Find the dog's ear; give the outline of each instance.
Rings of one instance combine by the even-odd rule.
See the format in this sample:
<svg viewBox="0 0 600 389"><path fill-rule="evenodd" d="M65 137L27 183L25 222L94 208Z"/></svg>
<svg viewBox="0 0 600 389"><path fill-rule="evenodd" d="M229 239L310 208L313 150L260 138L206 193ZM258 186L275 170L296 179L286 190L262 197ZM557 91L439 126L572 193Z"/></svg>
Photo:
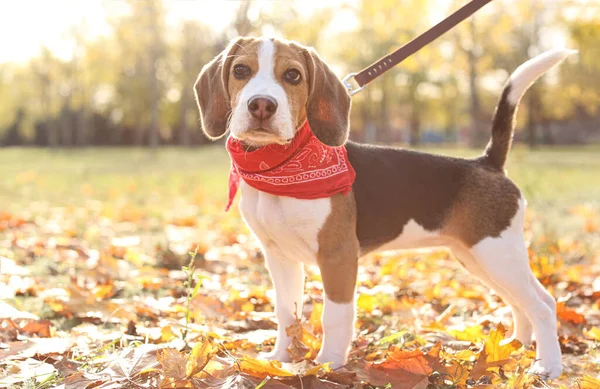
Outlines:
<svg viewBox="0 0 600 389"><path fill-rule="evenodd" d="M230 99L227 89L228 85L230 69L233 57L240 46L244 38L238 37L231 42L228 47L210 62L203 67L194 86L195 95L200 113L202 128L207 137L212 140L218 139L226 132L228 119L231 112Z"/></svg>
<svg viewBox="0 0 600 389"><path fill-rule="evenodd" d="M349 115L351 103L351 99L344 85L313 49L306 49L306 57L309 73L309 94L307 104L307 119L312 130L316 137L324 144L335 147L343 145L348 140L349 126Z"/></svg>

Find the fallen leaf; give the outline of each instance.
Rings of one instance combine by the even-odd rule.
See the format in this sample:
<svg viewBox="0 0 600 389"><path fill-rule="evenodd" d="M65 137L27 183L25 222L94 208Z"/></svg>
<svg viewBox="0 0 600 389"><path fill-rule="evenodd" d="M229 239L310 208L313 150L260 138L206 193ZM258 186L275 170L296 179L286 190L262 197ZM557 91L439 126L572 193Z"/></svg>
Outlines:
<svg viewBox="0 0 600 389"><path fill-rule="evenodd" d="M469 378L476 380L485 375L489 376L488 371L498 368L506 364L512 360L510 357L512 353L522 347L522 345L519 341L515 339L509 342L505 342L506 328L500 323L495 329L491 331L485 341L484 346L469 376Z"/></svg>
<svg viewBox="0 0 600 389"><path fill-rule="evenodd" d="M447 331L447 332L460 341L468 341L473 343L477 343L485 339L486 336L481 325L477 325L473 326L467 327L462 330L457 330L455 329Z"/></svg>
<svg viewBox="0 0 600 389"><path fill-rule="evenodd" d="M64 383L65 385L65 389L86 389L89 387L93 387L97 386L96 383L101 382L100 378L94 375L82 372L76 372L75 374L71 375L65 379Z"/></svg>
<svg viewBox="0 0 600 389"><path fill-rule="evenodd" d="M310 352L310 348L301 341L297 337L293 337L291 344L288 346L287 351L290 356L292 362L297 362L301 361L305 359L306 354Z"/></svg>
<svg viewBox="0 0 600 389"><path fill-rule="evenodd" d="M153 368L158 365L157 356L157 347L150 344L143 344L135 348L127 348L120 353L104 372L108 374L116 380L131 380L143 372Z"/></svg>
<svg viewBox="0 0 600 389"><path fill-rule="evenodd" d="M583 332L586 337L600 342L600 328L596 327L593 327L588 330L584 329Z"/></svg>
<svg viewBox="0 0 600 389"><path fill-rule="evenodd" d="M159 350L157 356L157 360L161 366L161 370L165 376L165 384L169 385L179 381L182 379L186 378L186 367L187 359L177 350L170 348Z"/></svg>
<svg viewBox="0 0 600 389"><path fill-rule="evenodd" d="M265 360L259 360L248 356L244 356L239 363L242 371L251 375L255 377L263 379L269 376L274 377L279 376L277 377L293 376L294 374L282 368L281 362L272 360L269 361Z"/></svg>
<svg viewBox="0 0 600 389"><path fill-rule="evenodd" d="M323 304L321 303L314 302L313 304L313 308L308 321L311 326L312 327L315 334L320 334L323 332L321 320L323 309Z"/></svg>
<svg viewBox="0 0 600 389"><path fill-rule="evenodd" d="M20 327L20 331L26 333L30 335L36 335L39 337L47 338L51 337L51 333L50 328L52 324L49 320L41 320L37 321L31 321L27 322L24 326Z"/></svg>
<svg viewBox="0 0 600 389"><path fill-rule="evenodd" d="M198 341L192 349L186 365L186 377L190 377L202 371L217 351L217 347L211 339L207 335L202 335L198 340Z"/></svg>
<svg viewBox="0 0 600 389"><path fill-rule="evenodd" d="M396 369L403 370L412 374L427 376L440 366L439 357L441 348L441 344L437 343L430 351L425 354L421 350L405 351L397 347L393 346L388 350L388 354L384 362L372 364L375 369Z"/></svg>
<svg viewBox="0 0 600 389"><path fill-rule="evenodd" d="M566 306L566 304L563 300L562 302L558 302L557 307L557 316L562 320L572 324L578 325L586 323L585 317L571 308Z"/></svg>
<svg viewBox="0 0 600 389"><path fill-rule="evenodd" d="M484 346L487 356L487 362L489 363L501 361L509 359L512 352L517 350L523 346L519 341L515 339L510 342L504 342L506 333L505 327L500 322L495 329L491 331L486 340Z"/></svg>
<svg viewBox="0 0 600 389"><path fill-rule="evenodd" d="M594 378L588 375L584 375L579 381L579 388L582 389L600 389L600 379Z"/></svg>

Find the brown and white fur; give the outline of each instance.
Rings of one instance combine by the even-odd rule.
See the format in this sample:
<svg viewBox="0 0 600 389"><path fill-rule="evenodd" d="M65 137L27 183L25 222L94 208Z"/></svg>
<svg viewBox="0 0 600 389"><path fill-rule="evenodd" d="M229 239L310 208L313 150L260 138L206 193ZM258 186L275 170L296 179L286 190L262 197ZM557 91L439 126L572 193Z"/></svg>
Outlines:
<svg viewBox="0 0 600 389"><path fill-rule="evenodd" d="M307 119L316 136L325 144L332 146L346 145L349 159L357 174L352 193L313 200L305 200L273 195L255 189L242 182L240 209L245 221L261 243L276 293L275 310L279 328L274 350L266 357L284 361L289 360L287 349L291 341L285 331L302 312L305 265L319 265L324 285L323 345L317 359L338 366L345 364L354 332L355 312L355 288L359 258L372 251L437 246L447 246L467 270L496 292L511 307L514 320L513 336L528 345L534 332L537 340L536 361L529 372L549 378L557 377L562 373L561 353L557 337L555 301L530 271L523 229L526 202L517 186L505 176L504 165L512 140L516 110L521 97L534 80L568 56L572 51L562 49L552 50L524 63L512 74L505 87L493 118L491 139L483 155L475 159L461 159L427 154L396 148L364 145L348 141L350 98L340 81L314 51L296 43L266 38L238 38L202 70L195 87L203 129L212 140L227 133L245 143L249 151L274 143L284 144L292 139L297 128Z"/></svg>

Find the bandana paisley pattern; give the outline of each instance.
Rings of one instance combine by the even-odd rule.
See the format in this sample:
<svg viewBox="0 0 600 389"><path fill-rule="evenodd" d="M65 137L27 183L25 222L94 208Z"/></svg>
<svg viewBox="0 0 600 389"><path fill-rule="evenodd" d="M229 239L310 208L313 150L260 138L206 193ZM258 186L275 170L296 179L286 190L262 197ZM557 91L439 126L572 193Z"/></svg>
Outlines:
<svg viewBox="0 0 600 389"><path fill-rule="evenodd" d="M240 178L255 189L278 196L286 196L301 199L313 199L330 197L335 194L340 193L346 194L351 190L355 177L355 172L348 160L345 146L337 147L330 147L323 144L315 137L306 121L297 132L293 140L288 145L268 145L253 151L247 151L241 142L231 137L227 141L227 149L231 158L231 166L229 178L229 197L226 211L230 208L239 187Z"/></svg>

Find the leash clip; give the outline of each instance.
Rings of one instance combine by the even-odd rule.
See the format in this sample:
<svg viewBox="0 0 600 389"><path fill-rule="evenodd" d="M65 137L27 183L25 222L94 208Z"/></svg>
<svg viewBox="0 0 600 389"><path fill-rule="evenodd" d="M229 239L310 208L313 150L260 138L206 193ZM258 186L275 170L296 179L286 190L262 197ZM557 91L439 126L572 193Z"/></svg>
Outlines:
<svg viewBox="0 0 600 389"><path fill-rule="evenodd" d="M344 77L342 81L345 86L347 89L350 96L352 96L363 90L366 86L360 86L356 88L353 87L350 82L350 79L356 76L359 73L350 73Z"/></svg>

